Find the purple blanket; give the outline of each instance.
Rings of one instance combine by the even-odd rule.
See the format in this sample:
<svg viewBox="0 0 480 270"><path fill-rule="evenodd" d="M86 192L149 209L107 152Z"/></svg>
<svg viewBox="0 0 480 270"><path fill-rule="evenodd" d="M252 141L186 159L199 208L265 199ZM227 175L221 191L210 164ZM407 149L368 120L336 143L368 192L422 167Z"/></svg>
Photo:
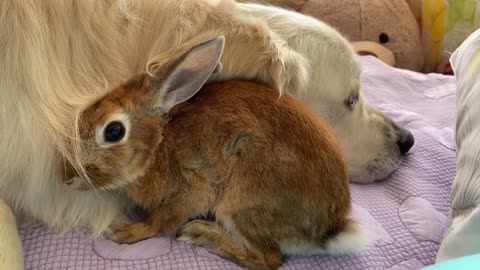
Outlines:
<svg viewBox="0 0 480 270"><path fill-rule="evenodd" d="M455 171L456 158L454 149L455 83L453 77L433 74L427 75L391 68L372 57L361 57L364 68L363 77L363 86L367 99L381 110L392 117L400 124L410 129L415 136L416 143L401 168L384 181L368 185L352 185L352 193L354 205L353 216L360 221L378 238L373 247L361 253L350 256L315 256L299 258L288 258L282 269L419 269L434 262L439 245L448 226L449 194ZM60 236L42 227L28 227L21 230L26 259L26 268L51 270L70 269L203 269L207 270L240 269L239 267L212 254L203 249L180 243L168 238L154 238L132 245L119 245L107 240L93 241L87 238L87 232L81 230Z"/></svg>

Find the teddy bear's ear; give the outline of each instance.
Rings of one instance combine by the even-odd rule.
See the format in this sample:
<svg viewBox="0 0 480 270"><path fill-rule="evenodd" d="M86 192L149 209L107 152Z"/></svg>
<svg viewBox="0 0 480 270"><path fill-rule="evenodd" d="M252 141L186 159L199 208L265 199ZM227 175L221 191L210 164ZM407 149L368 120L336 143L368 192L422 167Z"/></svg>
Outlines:
<svg viewBox="0 0 480 270"><path fill-rule="evenodd" d="M418 23L421 19L422 7L422 0L406 0L407 4L409 5L410 9L415 17Z"/></svg>

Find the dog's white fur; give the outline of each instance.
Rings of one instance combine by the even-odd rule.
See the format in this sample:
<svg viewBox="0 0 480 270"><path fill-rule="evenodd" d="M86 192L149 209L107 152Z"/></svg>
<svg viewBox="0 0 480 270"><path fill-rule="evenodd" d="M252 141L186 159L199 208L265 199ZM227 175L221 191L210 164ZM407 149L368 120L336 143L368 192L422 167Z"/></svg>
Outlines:
<svg viewBox="0 0 480 270"><path fill-rule="evenodd" d="M4 201L0 199L0 269L23 269L24 264L22 248L22 244L19 237L18 238L17 228L14 215L10 208Z"/></svg>
<svg viewBox="0 0 480 270"><path fill-rule="evenodd" d="M386 175L395 169L400 160L392 139L387 139L385 129L394 137L393 122L374 110L360 97L354 109L348 111L344 104L351 94L359 91L360 68L347 41L330 27L316 20L278 9L248 4L237 4L231 0L112 0L108 1L86 0L43 1L29 0L6 0L0 2L0 58L3 66L0 79L0 195L17 214L46 224L51 227L67 230L79 224L91 226L95 236L105 230L124 208L124 200L117 195L104 191L90 192L76 192L69 189L59 179L62 174L60 158L66 158L80 170L77 125L77 119L83 107L92 99L136 73L170 66L173 60L195 45L221 35L226 37L227 42L222 60L222 71L211 80L240 79L254 79L265 83L281 91L285 90L303 99L330 124L338 135L346 156L350 172L359 181L367 182ZM0 209L0 268L21 269L21 252L14 218L2 202ZM372 167L378 168L376 172L371 172Z"/></svg>
<svg viewBox="0 0 480 270"><path fill-rule="evenodd" d="M363 97L360 87L360 77L361 69L352 47L339 33L324 23L312 18L293 12L278 8L252 4L239 4L240 8L253 17L266 21L271 30L287 43L289 48L301 53L308 59L310 68L309 79L304 90L299 93L293 93L299 97L324 119L334 130L341 144L348 166L351 181L365 183L384 178L397 168L403 158L396 143L400 136L407 136L407 131L399 127L390 119L367 103ZM354 108L348 109L345 103L349 97L359 95Z"/></svg>

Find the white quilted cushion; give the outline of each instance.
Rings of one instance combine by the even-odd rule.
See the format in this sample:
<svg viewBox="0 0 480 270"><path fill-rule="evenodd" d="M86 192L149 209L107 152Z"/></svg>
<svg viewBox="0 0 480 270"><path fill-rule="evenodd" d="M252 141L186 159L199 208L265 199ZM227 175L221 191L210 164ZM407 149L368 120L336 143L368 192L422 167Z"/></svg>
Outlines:
<svg viewBox="0 0 480 270"><path fill-rule="evenodd" d="M471 254L480 253L480 30L477 30L455 51L451 58L451 63L456 75L457 83L457 121L456 128L457 168L457 174L452 187L450 216L452 220L452 224L441 245L436 261L439 262Z"/></svg>

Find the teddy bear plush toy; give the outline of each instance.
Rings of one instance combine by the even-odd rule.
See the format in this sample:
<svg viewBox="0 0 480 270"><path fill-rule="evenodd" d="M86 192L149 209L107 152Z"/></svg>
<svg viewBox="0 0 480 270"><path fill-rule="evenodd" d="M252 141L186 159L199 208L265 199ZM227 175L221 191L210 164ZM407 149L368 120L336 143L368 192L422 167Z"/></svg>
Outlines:
<svg viewBox="0 0 480 270"><path fill-rule="evenodd" d="M382 54L379 58L394 66L415 71L422 71L424 64L424 59L419 21L421 0L272 0L267 2L271 4L282 6L319 19L329 24L341 32L352 41L353 45L360 54L371 54L375 55Z"/></svg>

